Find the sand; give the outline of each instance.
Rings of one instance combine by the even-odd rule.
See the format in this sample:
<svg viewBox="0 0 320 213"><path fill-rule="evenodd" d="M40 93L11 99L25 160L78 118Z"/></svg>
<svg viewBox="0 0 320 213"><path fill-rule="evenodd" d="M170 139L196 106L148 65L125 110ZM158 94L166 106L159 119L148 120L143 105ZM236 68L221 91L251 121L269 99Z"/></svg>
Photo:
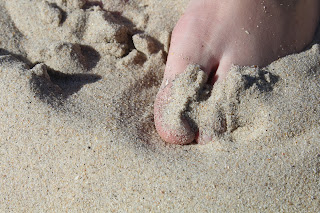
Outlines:
<svg viewBox="0 0 320 213"><path fill-rule="evenodd" d="M194 132L200 132L200 137L207 137L214 141L228 141L235 142L258 138L264 141L270 138L281 141L286 138L292 138L296 136L305 134L310 128L319 126L319 95L320 91L319 70L318 66L320 62L319 58L320 54L319 45L315 44L311 49L299 54L287 57L275 62L264 68L233 66L226 80L217 82L213 87L207 84L208 78L207 74L201 70L199 65L189 65L186 70L175 79L172 84L172 97L167 105L163 110L163 122L171 129L180 129L182 135L184 129L180 122L186 119Z"/></svg>
<svg viewBox="0 0 320 213"><path fill-rule="evenodd" d="M194 122L196 128L213 138L214 142L203 145L196 144L185 146L169 145L162 141L155 131L153 119L153 102L161 82L172 29L188 1L139 0L126 2L121 0L96 2L51 0L47 1L26 0L8 1L0 0L0 212L49 212L72 211L95 212L115 211L128 212L195 212L273 211L290 212L304 211L316 212L320 205L319 181L320 175L319 87L320 59L318 40L320 36L316 36L314 43L303 52L283 58L264 68L244 67L233 67L226 80L213 88L204 86L203 81L191 82L193 86L188 94L193 100L186 111L184 95L178 95L178 112L182 112ZM213 113L215 120L207 119L207 113ZM194 67L186 73L186 78L193 74ZM174 121L177 113L169 116Z"/></svg>

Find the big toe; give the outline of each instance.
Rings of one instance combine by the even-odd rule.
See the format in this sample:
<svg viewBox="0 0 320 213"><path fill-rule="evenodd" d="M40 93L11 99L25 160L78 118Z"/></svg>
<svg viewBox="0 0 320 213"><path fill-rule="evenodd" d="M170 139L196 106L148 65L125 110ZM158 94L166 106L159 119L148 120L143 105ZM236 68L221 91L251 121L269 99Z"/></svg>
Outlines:
<svg viewBox="0 0 320 213"><path fill-rule="evenodd" d="M178 118L178 121L174 121L176 125L170 125L170 122L164 114L171 110L175 111L174 107L168 109L168 104L172 101L172 82L182 73L183 73L189 64L197 64L209 75L218 65L218 61L216 56L212 54L212 49L207 47L207 43L201 30L205 29L203 22L203 27L195 18L194 14L185 14L178 22L173 32L169 54L162 84L155 101L154 114L155 112L155 122L156 128L160 136L167 142L175 144L188 144L195 140L198 134L196 130L190 126L190 124L186 118L182 115Z"/></svg>
<svg viewBox="0 0 320 213"><path fill-rule="evenodd" d="M182 116L174 116L174 113L169 112L172 110L173 111L176 109L172 109L172 106L169 106L171 100L171 90L169 86L159 90L155 102L154 113L155 117L155 125L157 130L159 134L163 140L169 143L176 144L189 144L194 140L196 135L194 131L191 127L187 120ZM168 117L171 113L172 118Z"/></svg>

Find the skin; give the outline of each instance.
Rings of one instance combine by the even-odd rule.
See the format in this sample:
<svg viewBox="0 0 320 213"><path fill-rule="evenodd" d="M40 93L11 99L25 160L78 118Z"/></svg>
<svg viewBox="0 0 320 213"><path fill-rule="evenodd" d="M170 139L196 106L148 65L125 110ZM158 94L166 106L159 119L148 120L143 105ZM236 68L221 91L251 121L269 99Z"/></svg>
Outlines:
<svg viewBox="0 0 320 213"><path fill-rule="evenodd" d="M179 133L174 129L170 129L163 121L161 111L168 102L170 95L170 89L171 83L178 75L184 71L188 64L199 64L206 73L210 76L209 83L213 84L218 81L222 81L226 76L232 64L244 66L265 66L277 59L286 55L302 51L312 40L319 22L320 10L320 0L240 0L191 0L185 12L176 25L173 31L167 62L162 85L157 95L155 102L155 124L158 132L164 141L169 143L178 144L188 144L195 140L201 143L206 143L209 138L202 137L199 139L198 135L192 132L188 123L183 120L181 128L184 133Z"/></svg>

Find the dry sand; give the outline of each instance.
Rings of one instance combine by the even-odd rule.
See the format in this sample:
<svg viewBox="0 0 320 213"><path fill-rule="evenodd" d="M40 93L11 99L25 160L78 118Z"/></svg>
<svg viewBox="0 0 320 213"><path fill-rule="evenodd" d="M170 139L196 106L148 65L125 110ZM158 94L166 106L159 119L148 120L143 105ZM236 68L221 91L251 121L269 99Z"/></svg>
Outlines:
<svg viewBox="0 0 320 213"><path fill-rule="evenodd" d="M210 95L199 97L191 94L194 100L186 114L195 121L197 128L214 138L214 142L202 145L176 146L165 144L156 133L153 122L153 102L161 81L171 31L188 1L135 0L126 2L121 0L102 1L103 11L98 3L86 3L80 0L52 0L48 1L26 0L0 1L0 212L82 211L86 212L109 211L138 212L163 212L266 211L294 212L299 211L316 212L320 207L320 152L319 148L320 56L317 36L313 46L304 52L281 59L264 68L233 67L226 81L213 88ZM213 113L219 122L209 126L208 114Z"/></svg>

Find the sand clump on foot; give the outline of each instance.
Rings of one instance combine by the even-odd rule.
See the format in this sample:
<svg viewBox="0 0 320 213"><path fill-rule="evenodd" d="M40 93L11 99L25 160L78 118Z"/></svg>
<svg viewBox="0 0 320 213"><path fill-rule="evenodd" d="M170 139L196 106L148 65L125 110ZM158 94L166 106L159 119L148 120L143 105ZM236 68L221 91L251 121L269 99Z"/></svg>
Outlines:
<svg viewBox="0 0 320 213"><path fill-rule="evenodd" d="M199 93L207 81L208 76L201 70L199 66L193 65L187 67L186 71L179 76L173 83L172 88L173 89L172 96L169 98L168 103L163 113L161 113L163 116L164 124L168 125L170 129L175 129L177 137L182 137L186 140L194 135L197 127L189 123L191 119L187 116L186 111L189 110L189 104L197 100ZM192 131L190 131L188 127L185 126L185 121L192 125L191 126Z"/></svg>
<svg viewBox="0 0 320 213"><path fill-rule="evenodd" d="M168 100L168 104L163 111L163 117L164 123L181 135L186 134L183 122L187 120L195 136L199 132L198 142L202 143L212 141L220 141L223 139L229 141L243 141L249 138L254 139L258 138L266 140L267 137L280 140L288 137L292 137L303 134L308 130L308 126L315 126L319 125L319 104L316 92L306 95L300 90L310 88L310 84L319 85L319 72L317 66L320 59L314 56L319 54L319 46L315 45L311 50L293 56L289 56L284 59L287 65L285 68L277 61L265 68L251 67L242 67L236 66L232 67L226 81L216 83L213 87L206 84L208 77L197 65L189 65L184 73L180 74L172 83L172 97ZM305 64L298 69L293 61L300 61L301 64L305 63L307 57L309 64ZM314 67L310 71L309 67Z"/></svg>

